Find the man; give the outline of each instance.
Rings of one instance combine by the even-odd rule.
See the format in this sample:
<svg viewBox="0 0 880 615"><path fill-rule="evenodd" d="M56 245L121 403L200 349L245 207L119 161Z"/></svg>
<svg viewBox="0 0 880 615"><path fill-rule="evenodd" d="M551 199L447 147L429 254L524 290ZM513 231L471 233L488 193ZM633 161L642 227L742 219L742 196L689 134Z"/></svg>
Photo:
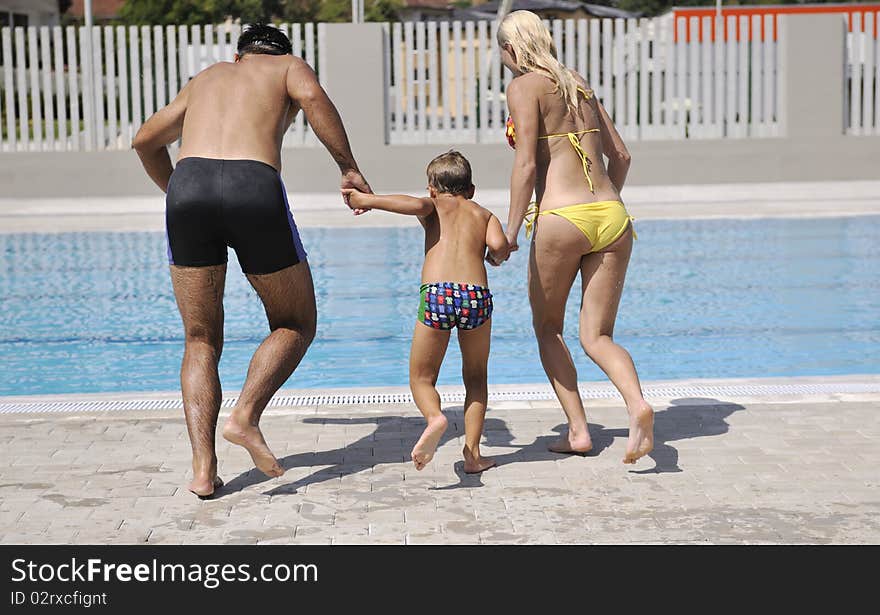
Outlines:
<svg viewBox="0 0 880 615"><path fill-rule="evenodd" d="M242 269L264 305L271 332L254 353L240 397L223 429L224 438L248 450L257 468L272 478L284 473L265 441L257 423L271 397L294 371L315 335L316 307L311 274L280 176L282 137L300 108L313 131L337 163L342 174L341 187L370 191L353 157L340 116L306 62L293 56L289 39L270 25L252 25L241 34L233 63L219 62L196 75L170 104L145 121L132 143L148 175L166 194L166 225L171 277L185 332L185 351L180 375L186 420L193 453L193 479L188 488L199 497L210 497L223 483L218 476L214 437L222 396L217 368L223 344L223 298L228 245L235 249ZM172 167L167 146L182 137L177 168Z"/></svg>

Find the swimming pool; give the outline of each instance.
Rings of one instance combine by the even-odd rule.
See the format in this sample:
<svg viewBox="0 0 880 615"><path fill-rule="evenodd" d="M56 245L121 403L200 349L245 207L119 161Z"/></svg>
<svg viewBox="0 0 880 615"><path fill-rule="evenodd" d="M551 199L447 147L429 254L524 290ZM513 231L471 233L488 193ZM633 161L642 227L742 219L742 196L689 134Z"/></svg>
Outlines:
<svg viewBox="0 0 880 615"><path fill-rule="evenodd" d="M854 374L880 372L880 281L875 273L880 265L880 216L827 219L637 221L638 235L616 329L616 338L632 352L642 380ZM165 239L162 233L0 234L0 395L177 390L182 334L165 260ZM420 227L402 228L304 228L300 230L314 271L319 312L318 337L286 388L407 385L408 352L417 303L423 239ZM492 383L545 382L531 328L525 285L527 252L524 248L500 269L490 269L490 285L496 297L489 379ZM226 343L220 369L224 390L240 389L250 357L267 332L263 311L231 253L226 295ZM576 321L579 298L577 283L568 306L566 334L583 382L605 378L577 347ZM444 385L460 382L460 356L453 343L439 379Z"/></svg>

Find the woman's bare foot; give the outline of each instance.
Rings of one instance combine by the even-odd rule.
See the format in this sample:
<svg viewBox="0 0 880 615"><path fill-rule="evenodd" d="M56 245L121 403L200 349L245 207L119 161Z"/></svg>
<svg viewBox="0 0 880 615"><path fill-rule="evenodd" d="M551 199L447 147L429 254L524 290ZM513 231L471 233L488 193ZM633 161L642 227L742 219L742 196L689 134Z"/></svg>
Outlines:
<svg viewBox="0 0 880 615"><path fill-rule="evenodd" d="M636 460L649 453L653 450L653 426L654 412L651 406L643 400L639 407L629 411L630 417L629 435L623 464L634 464Z"/></svg>
<svg viewBox="0 0 880 615"><path fill-rule="evenodd" d="M447 419L441 414L428 420L428 425L412 450L411 454L411 458L417 470L421 471L430 462L433 457L440 440L447 427Z"/></svg>
<svg viewBox="0 0 880 615"><path fill-rule="evenodd" d="M474 473L480 473L493 467L497 464L494 459L487 457L480 456L479 450L472 452L466 445L463 449L464 463L464 472L469 474Z"/></svg>
<svg viewBox="0 0 880 615"><path fill-rule="evenodd" d="M582 431L574 434L570 428L567 433L562 435L559 439L553 442L548 446L548 450L556 453L584 455L592 450L592 444L588 428Z"/></svg>
<svg viewBox="0 0 880 615"><path fill-rule="evenodd" d="M284 470L280 465L266 443L259 427L246 422L242 422L231 416L223 428L223 436L227 441L244 447L250 455L256 467L269 477L278 477L284 474Z"/></svg>
<svg viewBox="0 0 880 615"><path fill-rule="evenodd" d="M216 490L222 487L224 483L220 477L215 475L212 479L210 476L203 476L195 478L191 482L189 486L189 490L198 497L202 499L210 498Z"/></svg>

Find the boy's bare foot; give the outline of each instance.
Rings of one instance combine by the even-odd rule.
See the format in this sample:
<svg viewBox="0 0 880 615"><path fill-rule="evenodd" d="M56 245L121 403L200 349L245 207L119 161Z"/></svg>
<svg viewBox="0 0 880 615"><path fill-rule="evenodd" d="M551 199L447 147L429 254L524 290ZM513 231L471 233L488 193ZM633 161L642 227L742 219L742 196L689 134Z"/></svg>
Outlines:
<svg viewBox="0 0 880 615"><path fill-rule="evenodd" d="M412 460L417 470L421 471L432 459L441 438L447 427L447 419L441 414L438 416L428 419L428 425L412 450L411 455Z"/></svg>
<svg viewBox="0 0 880 615"><path fill-rule="evenodd" d="M284 474L284 470L280 465L266 443L259 427L246 422L242 423L232 415L223 427L223 436L227 441L244 447L250 455L256 467L269 477L278 477Z"/></svg>
<svg viewBox="0 0 880 615"><path fill-rule="evenodd" d="M654 412L651 406L644 402L636 409L630 411L630 419L629 434L625 456L623 460L623 464L633 464L641 457L650 453L653 449L653 426Z"/></svg>
<svg viewBox="0 0 880 615"><path fill-rule="evenodd" d="M466 445L463 449L464 463L464 469L465 473L479 473L494 467L496 464L495 460L491 458L481 456L478 451L474 455Z"/></svg>
<svg viewBox="0 0 880 615"><path fill-rule="evenodd" d="M592 444L588 429L574 436L569 428L567 433L562 435L559 439L553 442L548 446L548 450L552 452L567 454L575 454L584 455L592 450Z"/></svg>
<svg viewBox="0 0 880 615"><path fill-rule="evenodd" d="M213 478L206 476L194 478L189 485L189 490L201 499L206 499L212 496L216 490L223 486L224 483L220 477L215 475Z"/></svg>

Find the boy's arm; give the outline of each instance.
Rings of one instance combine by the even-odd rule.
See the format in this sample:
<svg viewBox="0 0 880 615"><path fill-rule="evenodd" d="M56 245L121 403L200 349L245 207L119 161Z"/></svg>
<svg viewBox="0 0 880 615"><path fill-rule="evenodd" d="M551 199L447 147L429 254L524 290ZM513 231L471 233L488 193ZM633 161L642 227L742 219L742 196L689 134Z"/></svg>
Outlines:
<svg viewBox="0 0 880 615"><path fill-rule="evenodd" d="M424 217L430 215L434 210L433 201L427 197L414 197L406 195L384 195L368 194L352 189L344 188L342 192L346 203L350 208L364 210L377 209L395 213Z"/></svg>
<svg viewBox="0 0 880 615"><path fill-rule="evenodd" d="M503 230L500 222L495 215L490 214L486 235L486 244L488 249L486 260L494 266L498 266L509 258L511 246Z"/></svg>

